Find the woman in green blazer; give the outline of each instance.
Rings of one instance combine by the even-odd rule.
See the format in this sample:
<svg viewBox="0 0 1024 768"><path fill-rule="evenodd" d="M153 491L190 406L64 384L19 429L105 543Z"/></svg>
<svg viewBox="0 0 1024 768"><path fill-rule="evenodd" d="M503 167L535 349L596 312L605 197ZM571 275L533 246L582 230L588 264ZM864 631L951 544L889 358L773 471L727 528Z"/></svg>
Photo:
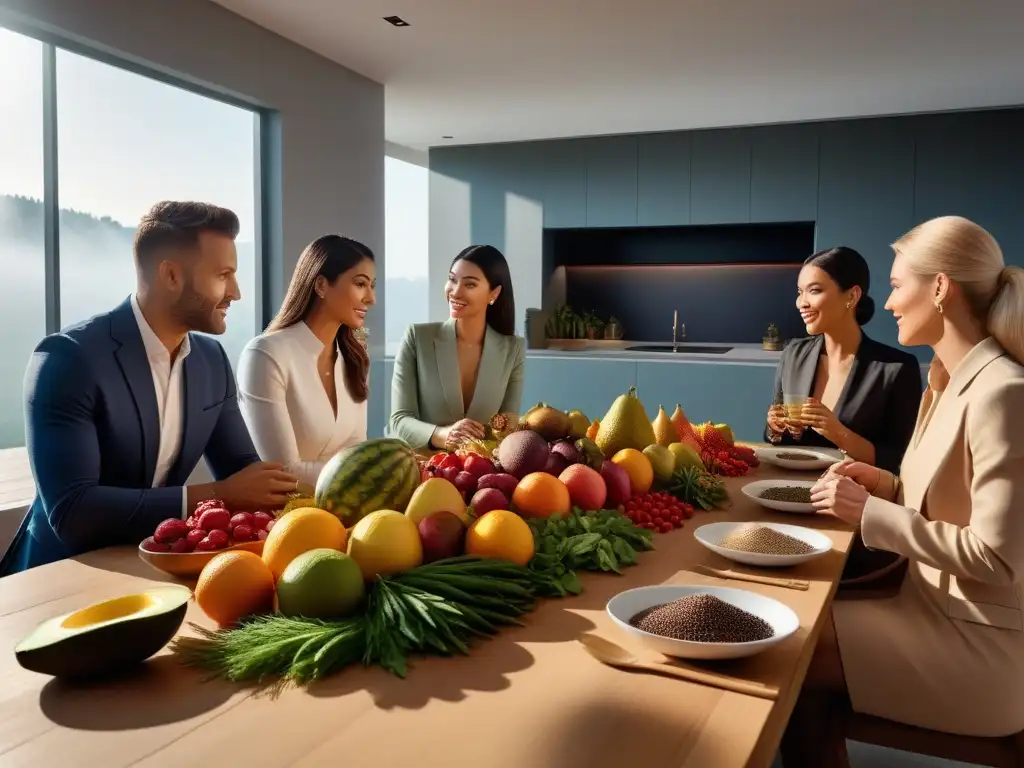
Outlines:
<svg viewBox="0 0 1024 768"><path fill-rule="evenodd" d="M392 383L392 411L389 422L389 435L407 441L414 449L441 448L484 436L484 426L496 413L520 413L524 376L525 340L515 335L514 297L508 264L499 250L490 245L475 245L464 250L453 260L445 290L451 317L444 322L410 325L395 360Z"/></svg>

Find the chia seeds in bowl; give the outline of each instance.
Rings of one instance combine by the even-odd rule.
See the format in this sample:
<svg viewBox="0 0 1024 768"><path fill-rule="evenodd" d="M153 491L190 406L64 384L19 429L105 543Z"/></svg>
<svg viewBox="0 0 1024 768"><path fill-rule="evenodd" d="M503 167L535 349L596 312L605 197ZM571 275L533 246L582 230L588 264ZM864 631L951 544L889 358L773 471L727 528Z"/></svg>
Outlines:
<svg viewBox="0 0 1024 768"><path fill-rule="evenodd" d="M684 641L702 643L743 643L760 641L773 637L775 633L771 625L759 617L709 594L693 594L673 601L648 608L634 615L629 621L630 625L648 633Z"/></svg>
<svg viewBox="0 0 1024 768"><path fill-rule="evenodd" d="M803 486L776 486L765 489L759 494L759 498L774 501L803 504L811 504L811 488Z"/></svg>
<svg viewBox="0 0 1024 768"><path fill-rule="evenodd" d="M819 458L811 454L800 452L793 452L787 451L776 454L776 458L783 460L794 461L815 461Z"/></svg>
<svg viewBox="0 0 1024 768"><path fill-rule="evenodd" d="M815 551L814 547L801 539L780 532L768 527L752 524L736 528L718 542L718 546L733 550L768 555L806 555Z"/></svg>

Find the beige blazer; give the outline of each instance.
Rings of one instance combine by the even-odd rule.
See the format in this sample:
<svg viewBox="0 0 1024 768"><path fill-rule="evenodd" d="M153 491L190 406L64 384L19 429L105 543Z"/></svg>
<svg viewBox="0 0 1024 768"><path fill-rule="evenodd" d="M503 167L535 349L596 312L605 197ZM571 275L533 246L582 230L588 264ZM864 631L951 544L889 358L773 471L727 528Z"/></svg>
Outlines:
<svg viewBox="0 0 1024 768"><path fill-rule="evenodd" d="M833 612L851 699L856 710L939 731L984 736L1000 736L1024 730L1024 401L1024 368L1010 357L991 337L975 346L950 376L934 363L899 479L884 471L880 486L865 507L861 530L865 546L904 554L909 560L908 578L895 599L837 602Z"/></svg>
<svg viewBox="0 0 1024 768"><path fill-rule="evenodd" d="M485 424L497 413L519 413L524 383L525 359L525 339L515 336L506 336L487 326L474 394L467 408L462 396L454 319L443 322L411 325L406 332L394 362L389 435L404 440L416 449L428 446L435 427L449 425L466 417Z"/></svg>

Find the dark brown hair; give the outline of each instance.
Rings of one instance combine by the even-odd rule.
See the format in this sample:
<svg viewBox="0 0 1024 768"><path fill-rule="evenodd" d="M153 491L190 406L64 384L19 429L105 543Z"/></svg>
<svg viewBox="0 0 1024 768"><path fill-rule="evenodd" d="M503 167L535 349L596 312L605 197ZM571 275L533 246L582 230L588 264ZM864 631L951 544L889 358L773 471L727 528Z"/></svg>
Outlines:
<svg viewBox="0 0 1024 768"><path fill-rule="evenodd" d="M875 307L873 298L868 295L870 284L870 271L867 262L859 252L846 246L837 246L817 252L806 259L804 265L820 268L836 283L841 291L845 292L856 286L860 288L861 294L855 309L855 321L862 326L868 323L874 315Z"/></svg>
<svg viewBox="0 0 1024 768"><path fill-rule="evenodd" d="M375 260L373 252L365 245L353 239L335 234L329 234L318 238L307 245L300 256L280 310L268 326L267 332L282 330L305 320L311 313L316 303L315 283L318 276L322 276L332 285L341 274L353 268L365 259ZM346 388L356 402L364 402L368 396L368 373L370 361L366 351L349 326L342 325L337 333L336 340L344 363Z"/></svg>
<svg viewBox="0 0 1024 768"><path fill-rule="evenodd" d="M493 305L488 305L486 312L486 323L498 333L508 336L515 336L516 321L513 290L509 266L503 254L496 248L490 245L472 245L460 252L451 263L450 270L460 259L476 265L483 273L491 290L499 286L501 290Z"/></svg>
<svg viewBox="0 0 1024 768"><path fill-rule="evenodd" d="M196 248L201 232L214 232L234 239L238 236L240 225L237 215L230 210L207 203L195 202L163 201L155 204L142 218L134 236L133 252L137 268L147 273L154 265L156 256L163 248Z"/></svg>

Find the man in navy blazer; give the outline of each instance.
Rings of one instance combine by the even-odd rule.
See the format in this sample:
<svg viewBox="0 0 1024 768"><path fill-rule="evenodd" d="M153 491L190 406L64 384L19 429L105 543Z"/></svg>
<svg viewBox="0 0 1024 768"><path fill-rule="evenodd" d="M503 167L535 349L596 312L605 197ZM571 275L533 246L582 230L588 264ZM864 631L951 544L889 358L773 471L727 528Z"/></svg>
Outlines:
<svg viewBox="0 0 1024 768"><path fill-rule="evenodd" d="M225 352L217 340L191 332L223 334L228 306L241 295L236 281L238 220L234 212L199 202L161 202L143 216L133 244L138 290L114 310L44 338L34 351L24 379L27 447L38 494L0 565L0 577L110 545L136 545L167 518L185 518L198 502L216 497L235 509L280 508L297 485L297 478L275 464L260 462L237 405L235 380ZM213 473L214 483L184 486L203 455Z"/></svg>

